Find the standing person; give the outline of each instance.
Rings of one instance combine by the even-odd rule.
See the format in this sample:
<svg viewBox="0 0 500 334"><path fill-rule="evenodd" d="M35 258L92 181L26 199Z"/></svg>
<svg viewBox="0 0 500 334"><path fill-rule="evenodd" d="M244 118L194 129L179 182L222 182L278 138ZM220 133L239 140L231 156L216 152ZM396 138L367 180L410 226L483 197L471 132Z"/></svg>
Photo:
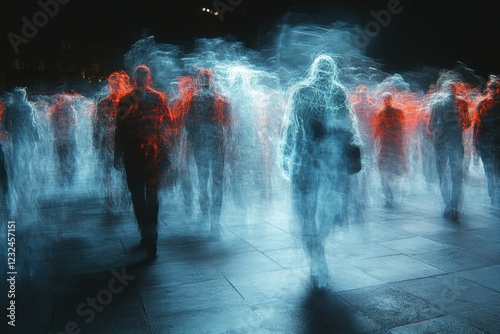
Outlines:
<svg viewBox="0 0 500 334"><path fill-rule="evenodd" d="M109 92L107 96L98 102L95 116L93 119L93 143L94 147L97 151L100 164L102 168L102 180L106 193L106 206L109 211L112 206L112 175L114 148L114 144L116 125L117 110L120 99L125 95L130 92L131 88L128 74L123 71L111 73L108 79L108 88Z"/></svg>
<svg viewBox="0 0 500 334"><path fill-rule="evenodd" d="M127 184L130 191L135 214L141 234L141 243L146 249L148 256L152 258L156 257L157 250L159 201L158 196L159 182L164 169L168 163L167 156L168 145L165 133L171 119L168 106L166 94L156 91L153 87L150 69L144 65L138 65L134 71L134 82L132 91L124 96L119 102L115 138L115 167L119 168L122 162L126 173Z"/></svg>
<svg viewBox="0 0 500 334"><path fill-rule="evenodd" d="M474 143L483 163L485 174L487 179L488 191L491 201L492 206L497 209L500 209L500 79L496 78L492 78L487 84L487 95L485 99L479 103L476 113L476 120L474 126Z"/></svg>
<svg viewBox="0 0 500 334"><path fill-rule="evenodd" d="M31 180L33 166L31 163L36 142L39 138L39 134L36 126L34 110L32 103L28 101L27 92L26 87L16 87L13 91L12 98L6 103L3 115L3 123L5 131L9 134L11 149L5 147L6 151L5 153L9 160L6 167L9 172L9 196L11 196L10 209L14 212L22 206L28 206L32 201L30 189L34 186Z"/></svg>
<svg viewBox="0 0 500 334"><path fill-rule="evenodd" d="M0 199L0 213L3 219L6 217L2 216L7 214L8 192L8 188L9 186L7 168L4 149L2 141L4 140L4 132L3 123L0 123L0 196L2 196ZM6 105L6 101L4 101L2 96L0 100L0 121L4 120L3 119L4 110Z"/></svg>
<svg viewBox="0 0 500 334"><path fill-rule="evenodd" d="M7 214L8 192L9 189L8 176L6 168L5 154L1 141L0 143L0 196L2 196L0 200L0 214L3 220L3 214Z"/></svg>
<svg viewBox="0 0 500 334"><path fill-rule="evenodd" d="M189 147L193 152L198 172L199 204L203 217L210 221L211 230L216 237L220 232L220 218L223 196L223 185L226 149L230 132L231 119L228 102L216 91L212 70L201 69L196 81L196 90L189 105L189 109L185 117L185 126L187 133L187 139ZM212 183L209 195L209 183Z"/></svg>
<svg viewBox="0 0 500 334"><path fill-rule="evenodd" d="M28 102L26 88L22 87L16 87L13 92L13 99L6 105L3 118L4 129L10 133L13 148L18 157L20 152L27 147L24 146L32 147L33 142L38 139L38 133L36 127L34 112L34 109L30 102Z"/></svg>
<svg viewBox="0 0 500 334"><path fill-rule="evenodd" d="M376 106L372 101L367 87L363 85L359 85L352 97L354 115L356 116L359 133L361 141L363 157L363 163L365 167L357 179L359 183L359 203L363 206L367 205L370 201L370 197L373 192L372 170L374 163L374 143L373 136L374 122L378 111Z"/></svg>
<svg viewBox="0 0 500 334"><path fill-rule="evenodd" d="M73 181L75 170L76 136L75 138L76 124L76 111L72 104L72 98L69 94L63 93L55 95L56 103L52 109L51 117L54 140L54 150L57 155L57 161L61 186L62 185L71 185Z"/></svg>
<svg viewBox="0 0 500 334"><path fill-rule="evenodd" d="M333 223L341 221L344 217L350 179L349 175L358 172L362 168L359 148L353 145L355 129L345 88L337 80L337 65L329 55L320 55L313 62L305 79L293 88L291 107L284 143L284 168L291 179L292 205L300 225L301 236L305 252L310 262L310 276L313 287L322 288L328 284L329 272L325 257L324 242L329 234Z"/></svg>
<svg viewBox="0 0 500 334"><path fill-rule="evenodd" d="M382 99L384 106L375 119L374 136L377 141L378 152L377 157L377 162L380 173L382 185L386 200L385 207L392 207L394 204L394 189L401 178L406 172L405 134L404 132L405 126L405 118L403 110L393 107L394 96L387 92L382 95Z"/></svg>
<svg viewBox="0 0 500 334"><path fill-rule="evenodd" d="M433 138L436 159L436 163L440 186L441 194L445 205L444 216L451 219L455 220L459 218L459 206L462 195L464 147L462 136L463 131L468 128L471 124L468 114L468 105L466 101L458 96L456 84L453 81L449 80L442 83L440 91L438 92L430 106L431 112L428 129ZM451 177L451 185L449 184L448 177Z"/></svg>

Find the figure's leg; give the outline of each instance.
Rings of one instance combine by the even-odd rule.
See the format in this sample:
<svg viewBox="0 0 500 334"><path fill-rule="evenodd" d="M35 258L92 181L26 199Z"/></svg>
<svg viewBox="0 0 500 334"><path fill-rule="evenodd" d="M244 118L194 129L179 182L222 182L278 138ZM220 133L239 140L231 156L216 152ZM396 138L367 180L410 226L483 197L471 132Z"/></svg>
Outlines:
<svg viewBox="0 0 500 334"><path fill-rule="evenodd" d="M292 177L292 194L293 206L300 225L301 236L305 253L309 260L310 266L310 275L313 286L318 287L322 287L327 283L328 271L324 251L323 241L320 235L316 219L316 213L318 205L318 186L317 177L311 169L308 174L297 175Z"/></svg>
<svg viewBox="0 0 500 334"><path fill-rule="evenodd" d="M496 209L500 209L500 147L496 145L492 152L491 162L492 168L491 176L492 182L492 204Z"/></svg>
<svg viewBox="0 0 500 334"><path fill-rule="evenodd" d="M460 201L462 197L463 179L463 169L464 149L462 145L458 145L452 149L450 160L450 168L452 184L452 189L451 200L450 204L453 215L456 216L458 212L458 208Z"/></svg>
<svg viewBox="0 0 500 334"><path fill-rule="evenodd" d="M494 198L495 184L495 164L493 155L491 149L485 147L481 152L480 156L482 161L485 175L487 181L488 193L492 202L493 202Z"/></svg>
<svg viewBox="0 0 500 334"><path fill-rule="evenodd" d="M204 218L208 218L209 207L210 203L209 202L210 199L208 193L208 183L210 171L210 162L208 161L206 152L203 151L203 148L194 148L194 154L198 173L199 199L199 203L202 214Z"/></svg>
<svg viewBox="0 0 500 334"><path fill-rule="evenodd" d="M214 152L214 155L211 166L212 182L212 204L210 210L212 225L212 229L218 229L222 205L223 195L223 188L224 166L224 156L222 152Z"/></svg>
<svg viewBox="0 0 500 334"><path fill-rule="evenodd" d="M448 157L448 152L441 146L435 146L435 151L436 165L438 176L441 195L443 199L443 202L446 208L445 212L450 209L450 195L448 177L447 173Z"/></svg>
<svg viewBox="0 0 500 334"><path fill-rule="evenodd" d="M146 226L147 214L147 206L145 194L145 185L141 180L141 176L139 170L136 166L129 165L125 162L125 167L127 183L131 196L134 211L136 218L142 237L141 242L144 242L144 230Z"/></svg>
<svg viewBox="0 0 500 334"><path fill-rule="evenodd" d="M158 197L158 186L155 184L146 184L146 200L147 208L145 224L144 228L143 237L146 241L145 245L149 256L155 256L157 251L158 227L159 200Z"/></svg>
<svg viewBox="0 0 500 334"><path fill-rule="evenodd" d="M189 143L183 143L182 147L178 155L179 164L178 171L178 177L180 180L180 185L182 193L183 198L184 210L187 215L191 216L192 212L193 202L193 183L191 170L193 155L191 148Z"/></svg>

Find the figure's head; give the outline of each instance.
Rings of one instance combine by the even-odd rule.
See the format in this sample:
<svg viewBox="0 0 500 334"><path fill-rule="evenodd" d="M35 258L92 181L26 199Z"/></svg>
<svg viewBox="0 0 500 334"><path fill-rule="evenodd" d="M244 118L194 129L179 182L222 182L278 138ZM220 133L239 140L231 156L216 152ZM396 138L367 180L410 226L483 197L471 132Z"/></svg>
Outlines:
<svg viewBox="0 0 500 334"><path fill-rule="evenodd" d="M317 56L311 65L309 69L308 76L312 78L314 81L325 82L332 82L336 80L338 75L338 69L336 64L332 57L328 55L323 54L318 56Z"/></svg>
<svg viewBox="0 0 500 334"><path fill-rule="evenodd" d="M72 97L68 93L64 92L56 94L53 96L56 107L62 109L70 107L72 104Z"/></svg>
<svg viewBox="0 0 500 334"><path fill-rule="evenodd" d="M13 92L14 99L18 100L26 100L27 94L26 88L24 87L16 87Z"/></svg>
<svg viewBox="0 0 500 334"><path fill-rule="evenodd" d="M363 101L364 101L368 99L368 90L366 86L364 85L360 85L357 90L360 97Z"/></svg>
<svg viewBox="0 0 500 334"><path fill-rule="evenodd" d="M447 80L442 83L441 88L442 92L453 96L457 95L458 91L458 85L456 81L452 80Z"/></svg>
<svg viewBox="0 0 500 334"><path fill-rule="evenodd" d="M500 78L491 78L488 82L486 87L487 93L488 94L491 96L496 96L494 97L500 96Z"/></svg>
<svg viewBox="0 0 500 334"><path fill-rule="evenodd" d="M140 65L135 68L134 73L135 85L138 87L146 88L147 87L151 87L152 85L152 81L151 72L149 68L145 65Z"/></svg>
<svg viewBox="0 0 500 334"><path fill-rule="evenodd" d="M382 94L381 98L383 103L385 107L390 106L392 105L394 98L393 94L389 92L386 92Z"/></svg>
<svg viewBox="0 0 500 334"><path fill-rule="evenodd" d="M108 78L108 84L110 91L122 91L128 87L129 87L130 83L130 81L129 77L127 73L123 71L119 71L117 72L113 72Z"/></svg>
<svg viewBox="0 0 500 334"><path fill-rule="evenodd" d="M197 83L198 87L203 88L208 88L212 86L213 82L213 77L214 75L212 70L208 69L199 69L199 74L197 78Z"/></svg>

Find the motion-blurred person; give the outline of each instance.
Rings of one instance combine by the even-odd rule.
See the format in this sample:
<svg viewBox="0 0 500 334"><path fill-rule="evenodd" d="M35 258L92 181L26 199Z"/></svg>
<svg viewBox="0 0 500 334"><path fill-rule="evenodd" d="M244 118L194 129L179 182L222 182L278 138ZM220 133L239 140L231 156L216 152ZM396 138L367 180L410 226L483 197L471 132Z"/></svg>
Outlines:
<svg viewBox="0 0 500 334"><path fill-rule="evenodd" d="M329 234L333 224L345 219L345 209L351 174L358 172L361 168L361 160L359 148L354 145L355 131L346 90L339 82L337 76L337 65L329 55L319 55L310 67L306 78L295 86L292 96L291 107L284 143L284 167L291 179L292 201L294 210L300 225L304 250L310 262L310 276L313 287L321 288L327 285L329 280L329 272L325 256L324 242Z"/></svg>
<svg viewBox="0 0 500 334"><path fill-rule="evenodd" d="M367 87L362 85L356 91L356 101L353 102L353 110L356 117L358 121L359 132L362 142L363 156L371 162L371 155L373 152L373 142L372 137L374 126L375 117L378 111L376 106L370 99Z"/></svg>
<svg viewBox="0 0 500 334"><path fill-rule="evenodd" d="M405 116L403 111L393 106L394 96L389 92L382 94L383 108L375 118L374 137L377 141L377 161L386 202L386 207L392 207L394 204L394 192L401 180L401 177L407 172L405 145Z"/></svg>
<svg viewBox="0 0 500 334"><path fill-rule="evenodd" d="M431 113L428 129L433 138L437 170L439 179L441 194L445 205L444 216L451 219L455 220L459 218L459 206L462 195L464 148L462 134L471 124L468 114L468 103L463 99L458 97L456 84L452 81L448 80L441 84L440 90L435 99L430 105ZM451 186L449 183L449 177L451 180Z"/></svg>
<svg viewBox="0 0 500 334"><path fill-rule="evenodd" d="M190 103L189 110L185 116L185 127L187 131L187 139L189 147L193 152L197 167L198 175L199 204L204 219L209 220L212 233L216 236L220 233L220 219L223 197L223 187L225 160L228 138L230 134L231 117L228 103L216 90L212 70L201 69L196 81L196 90ZM209 192L209 183L211 187Z"/></svg>
<svg viewBox="0 0 500 334"><path fill-rule="evenodd" d="M13 97L9 104L8 102L5 107L3 118L4 129L11 134L10 135L15 153L26 145L31 146L34 141L38 139L38 134L35 121L34 113L34 109L31 103L27 99L27 92L25 87L16 87L13 92Z"/></svg>
<svg viewBox="0 0 500 334"><path fill-rule="evenodd" d="M422 109L418 115L417 124L417 132L419 141L418 142L421 159L421 166L422 174L427 184L435 184L437 179L436 164L433 139L428 130L428 125L430 117L429 109Z"/></svg>
<svg viewBox="0 0 500 334"><path fill-rule="evenodd" d="M3 146L2 141L6 139L4 134L3 123L0 123L0 192L2 197L0 199L0 213L7 213L6 208L7 210L8 186L9 185L6 163L5 154ZM0 99L0 119L2 121L5 107L8 102L4 100L2 95L2 99Z"/></svg>
<svg viewBox="0 0 500 334"><path fill-rule="evenodd" d="M483 163L485 174L487 179L488 191L491 201L492 206L497 209L500 209L500 78L492 78L487 84L487 95L485 99L479 103L476 113L476 120L474 126L474 143Z"/></svg>
<svg viewBox="0 0 500 334"><path fill-rule="evenodd" d="M374 145L373 136L374 122L378 111L376 106L370 98L368 88L361 84L356 90L351 100L353 104L353 110L357 120L357 124L361 141L363 158L363 163L365 167L358 177L359 184L360 204L363 205L367 205L370 198L369 196L373 189L372 186L372 172L374 152Z"/></svg>
<svg viewBox="0 0 500 334"><path fill-rule="evenodd" d="M102 180L106 193L106 205L107 211L111 209L113 205L112 174L114 154L114 144L117 112L119 101L124 95L130 92L131 88L128 74L123 71L111 73L108 79L108 86L109 94L97 104L96 113L93 119L93 145L97 152L102 173Z"/></svg>
<svg viewBox="0 0 500 334"><path fill-rule="evenodd" d="M5 108L3 114L3 123L4 129L8 134L10 146L4 146L7 159L6 167L9 172L9 196L12 197L10 203L13 215L19 208L29 206L32 201L31 195L34 185L31 180L33 166L32 161L32 153L35 148L36 142L39 138L39 135L35 119L34 108L31 102L28 101L26 88L22 87L16 87L13 91L12 95L5 104Z"/></svg>
<svg viewBox="0 0 500 334"><path fill-rule="evenodd" d="M169 124L170 118L166 94L156 91L153 86L150 70L146 65L140 65L134 69L134 82L132 91L124 96L119 102L115 138L115 167L119 169L122 164L125 170L128 187L130 191L135 214L141 234L141 243L146 249L148 256L156 257L157 249L159 201L158 196L159 182L163 171L167 164L168 148L165 132Z"/></svg>
<svg viewBox="0 0 500 334"><path fill-rule="evenodd" d="M52 108L51 117L54 140L54 151L57 156L57 161L59 176L59 181L61 185L70 186L73 182L76 164L76 138L75 134L76 130L76 111L73 105L72 97L66 93L65 93L55 95L56 103Z"/></svg>
<svg viewBox="0 0 500 334"><path fill-rule="evenodd" d="M0 214L7 214L8 192L9 187L8 176L6 168L6 163L4 150L1 141L0 143L0 191L2 198L1 196L0 203Z"/></svg>

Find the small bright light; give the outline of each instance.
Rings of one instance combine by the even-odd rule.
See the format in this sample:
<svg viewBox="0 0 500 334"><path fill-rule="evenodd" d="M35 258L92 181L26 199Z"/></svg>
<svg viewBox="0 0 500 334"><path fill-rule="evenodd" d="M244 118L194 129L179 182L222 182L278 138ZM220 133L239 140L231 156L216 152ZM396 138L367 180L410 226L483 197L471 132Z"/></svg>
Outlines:
<svg viewBox="0 0 500 334"><path fill-rule="evenodd" d="M206 11L206 8L202 8L202 11Z"/></svg>
<svg viewBox="0 0 500 334"><path fill-rule="evenodd" d="M215 12L214 15L217 16L218 16L218 12Z"/></svg>

